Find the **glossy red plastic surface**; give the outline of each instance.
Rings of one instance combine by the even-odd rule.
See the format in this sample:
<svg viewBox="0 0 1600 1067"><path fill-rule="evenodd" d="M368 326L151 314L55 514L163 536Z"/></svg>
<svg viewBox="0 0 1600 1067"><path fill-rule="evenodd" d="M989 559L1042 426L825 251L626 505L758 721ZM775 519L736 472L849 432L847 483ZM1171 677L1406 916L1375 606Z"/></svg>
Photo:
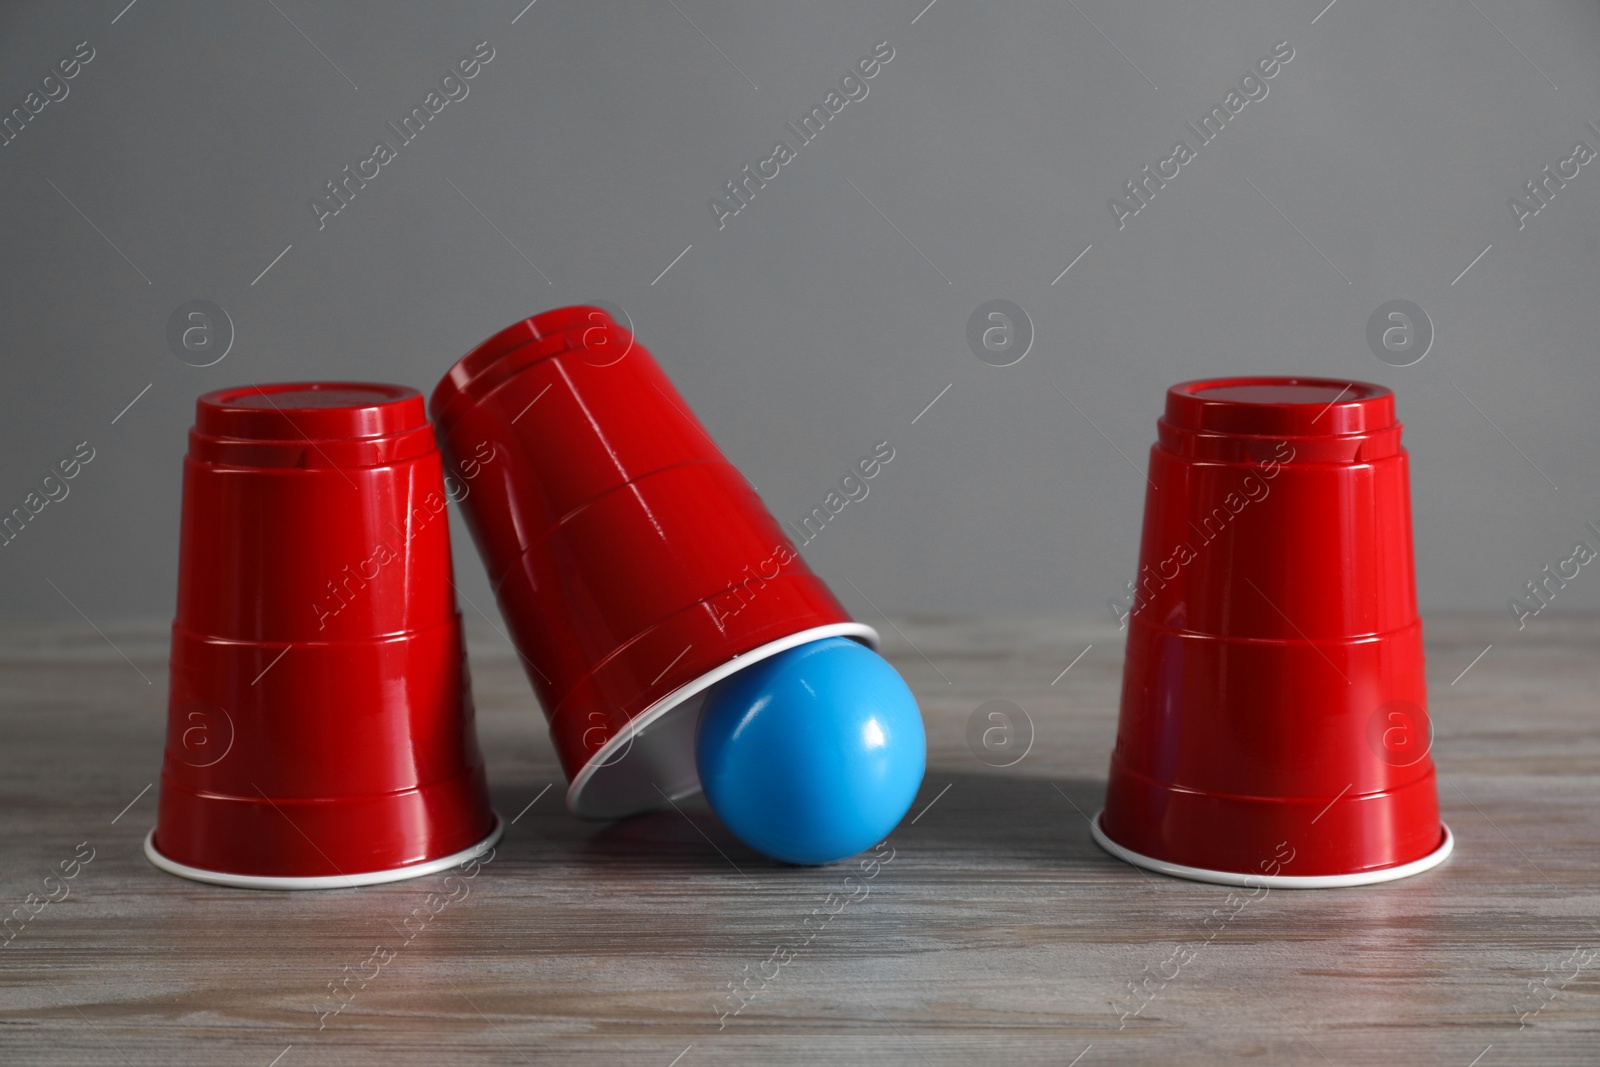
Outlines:
<svg viewBox="0 0 1600 1067"><path fill-rule="evenodd" d="M168 730L154 847L169 860L208 871L250 876L321 877L391 870L451 855L481 841L493 828L453 588L442 464L419 392L404 387L356 383L301 383L225 389L201 397L185 463L177 612L173 628Z"/></svg>
<svg viewBox="0 0 1600 1067"><path fill-rule="evenodd" d="M1391 391L1379 385L1323 379L1237 378L1179 384L1170 390L1150 464L1138 578L1123 603L1128 636L1121 714L1102 827L1116 844L1151 858L1215 871L1262 873L1287 841L1295 858L1270 873L1299 876L1361 873L1422 859L1440 846L1442 835L1431 756L1421 623L1416 610L1408 467Z"/></svg>
<svg viewBox="0 0 1600 1067"><path fill-rule="evenodd" d="M502 331L461 360L444 378L429 401L451 469L474 472L462 506L570 780L634 718L671 692L769 641L851 619L823 582L811 572L739 471L727 462L649 352L599 307L573 307L546 312Z"/></svg>

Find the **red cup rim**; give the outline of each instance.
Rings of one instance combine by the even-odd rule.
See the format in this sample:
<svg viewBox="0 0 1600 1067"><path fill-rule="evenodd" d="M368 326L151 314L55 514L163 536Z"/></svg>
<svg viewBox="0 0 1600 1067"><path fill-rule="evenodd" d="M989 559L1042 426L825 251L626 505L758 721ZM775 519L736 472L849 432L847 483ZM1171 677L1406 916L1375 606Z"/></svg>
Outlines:
<svg viewBox="0 0 1600 1067"><path fill-rule="evenodd" d="M389 437L426 427L427 417L421 393L410 387L383 383L336 381L332 382L290 382L236 386L207 393L197 400L195 431L205 437L268 442L295 442Z"/></svg>
<svg viewBox="0 0 1600 1067"><path fill-rule="evenodd" d="M1173 427L1194 432L1262 436L1320 437L1372 433L1395 426L1394 394L1385 386L1355 380L1293 376L1238 376L1190 381L1172 386L1168 392L1164 420Z"/></svg>

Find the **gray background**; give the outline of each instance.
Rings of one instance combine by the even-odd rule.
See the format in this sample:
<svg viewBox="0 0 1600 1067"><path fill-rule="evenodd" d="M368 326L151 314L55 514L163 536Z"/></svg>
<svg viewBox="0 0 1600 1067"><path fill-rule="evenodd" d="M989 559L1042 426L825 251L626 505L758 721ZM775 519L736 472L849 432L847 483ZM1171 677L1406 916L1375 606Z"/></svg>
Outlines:
<svg viewBox="0 0 1600 1067"><path fill-rule="evenodd" d="M1505 201L1580 139L1600 148L1600 10L1593 4L1485 0L1144 3L977 3L961 0L743 5L724 2L387 4L108 2L7 4L0 18L0 102L7 111L83 39L98 55L0 156L6 387L0 400L0 512L17 505L53 464L86 439L97 457L0 557L0 612L11 618L159 618L173 611L181 457L196 395L229 384L302 378L373 378L429 389L453 360L488 334L536 310L600 297L620 304L717 439L781 518L797 520L883 438L897 457L805 552L863 618L876 618L850 584L888 613L1065 613L1101 618L1135 568L1145 457L1169 383L1238 371L1373 379L1396 389L1411 451L1422 607L1499 609L1524 586L1597 522L1596 422L1600 165L1588 166L1520 233ZM854 62L886 39L896 56L834 123L719 233L706 201L823 97ZM1120 233L1106 202L1283 39L1296 58ZM484 39L495 60L320 233L306 203ZM223 305L238 331L227 359L201 370L178 361L164 339L172 309L194 297ZM1368 315L1391 298L1421 304L1438 334L1425 360L1405 369L1380 363L1364 340ZM970 312L995 297L1024 307L1037 333L1030 354L1010 368L980 363L964 341ZM458 519L455 542L463 592L491 612L485 578ZM1600 575L1586 572L1559 595L1557 609L1600 607Z"/></svg>

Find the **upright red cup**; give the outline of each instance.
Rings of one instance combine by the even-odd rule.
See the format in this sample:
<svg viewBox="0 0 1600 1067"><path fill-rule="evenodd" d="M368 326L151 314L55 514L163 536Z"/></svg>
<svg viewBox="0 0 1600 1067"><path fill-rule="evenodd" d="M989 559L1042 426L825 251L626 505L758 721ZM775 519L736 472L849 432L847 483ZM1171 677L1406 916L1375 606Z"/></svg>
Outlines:
<svg viewBox="0 0 1600 1067"><path fill-rule="evenodd" d="M172 631L168 728L157 825L146 841L147 857L170 873L217 884L276 889L333 888L397 880L440 871L489 848L501 826L490 808L452 579L442 463L420 393L400 386L359 383L293 383L225 389L200 397L185 462L177 612Z"/></svg>
<svg viewBox="0 0 1600 1067"><path fill-rule="evenodd" d="M787 648L837 635L876 645L876 632L852 620L822 581L811 572L740 472L726 460L648 351L599 307L578 306L544 312L501 331L459 361L439 384L430 401L443 450L466 487L462 505L516 647L548 719L553 743L569 779L568 808L583 817L612 818L643 811L698 790L693 734L705 690L724 677Z"/></svg>
<svg viewBox="0 0 1600 1067"><path fill-rule="evenodd" d="M1121 613L1128 630L1121 716L1104 809L1092 827L1099 844L1127 861L1172 875L1222 883L1312 888L1379 882L1418 873L1445 860L1453 838L1440 821L1428 719L1421 621L1416 611L1408 465L1390 389L1371 384L1328 379L1243 377L1183 383L1170 388L1150 462L1139 571Z"/></svg>

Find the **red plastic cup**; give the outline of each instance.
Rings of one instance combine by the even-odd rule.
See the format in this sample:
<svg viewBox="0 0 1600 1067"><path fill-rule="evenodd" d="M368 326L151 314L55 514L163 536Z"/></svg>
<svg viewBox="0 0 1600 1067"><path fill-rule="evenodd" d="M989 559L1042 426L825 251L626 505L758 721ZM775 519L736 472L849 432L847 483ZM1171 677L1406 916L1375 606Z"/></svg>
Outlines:
<svg viewBox="0 0 1600 1067"><path fill-rule="evenodd" d="M1222 883L1309 888L1365 884L1416 874L1445 860L1453 844L1440 819L1427 713L1423 635L1415 599L1408 463L1390 389L1371 384L1328 379L1244 377L1182 383L1171 388L1151 454L1139 570L1123 614L1128 631L1121 715L1104 810L1092 826L1097 842L1127 862L1177 876Z"/></svg>
<svg viewBox="0 0 1600 1067"><path fill-rule="evenodd" d="M787 648L835 635L877 645L875 630L852 620L822 581L811 572L740 472L726 460L647 350L601 308L580 306L547 311L503 330L460 360L441 381L430 402L444 452L468 486L462 507L569 780L567 807L582 817L613 818L645 811L699 790L693 732L705 691L719 680Z"/></svg>
<svg viewBox="0 0 1600 1067"><path fill-rule="evenodd" d="M502 828L489 803L453 586L442 464L420 393L406 387L360 383L294 383L224 389L201 396L185 462L177 611L172 632L168 728L157 825L146 841L146 855L160 868L190 879L248 888L313 889L380 883L441 871L491 847Z"/></svg>

